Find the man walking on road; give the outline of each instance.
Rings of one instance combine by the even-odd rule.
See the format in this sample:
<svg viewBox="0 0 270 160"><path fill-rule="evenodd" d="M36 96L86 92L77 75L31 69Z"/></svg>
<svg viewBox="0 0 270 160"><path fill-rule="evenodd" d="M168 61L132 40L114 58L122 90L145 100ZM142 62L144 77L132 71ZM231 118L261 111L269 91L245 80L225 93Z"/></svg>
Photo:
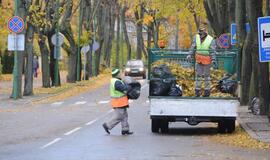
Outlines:
<svg viewBox="0 0 270 160"><path fill-rule="evenodd" d="M203 80L203 77L205 82L204 85L205 85L204 90L204 97L209 97L210 95L211 81L210 76L210 72L211 64L212 62L213 67L217 69L217 66L215 58L215 54L216 44L214 39L206 32L206 28L200 26L198 34L195 37L191 46L189 54L187 58L190 62L192 54L193 55L195 55L195 60L196 64L195 65L196 75L195 80L196 78L195 87L195 93L196 97L200 97L201 93L201 89Z"/></svg>
<svg viewBox="0 0 270 160"><path fill-rule="evenodd" d="M104 130L109 134L110 134L110 130L116 126L117 124L121 122L122 130L122 135L130 135L134 133L129 131L128 116L127 107L128 109L129 105L127 94L126 94L128 89L125 83L121 80L121 76L120 71L119 69L113 69L112 72L112 77L110 85L110 92L111 100L111 104L114 110L114 114L112 118L109 122L104 123L103 126Z"/></svg>

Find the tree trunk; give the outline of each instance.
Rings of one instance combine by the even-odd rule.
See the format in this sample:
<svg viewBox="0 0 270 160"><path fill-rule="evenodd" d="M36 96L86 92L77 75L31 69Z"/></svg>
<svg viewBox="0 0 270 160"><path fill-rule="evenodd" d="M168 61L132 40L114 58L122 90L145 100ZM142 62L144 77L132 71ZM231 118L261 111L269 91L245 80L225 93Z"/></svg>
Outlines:
<svg viewBox="0 0 270 160"><path fill-rule="evenodd" d="M135 14L136 22L137 38L137 46L136 57L137 59L141 59L142 57L143 41L143 32L142 34L143 27L142 23L143 15L144 14L143 11L143 6L141 3L139 6L139 9L136 9Z"/></svg>
<svg viewBox="0 0 270 160"><path fill-rule="evenodd" d="M230 24L229 24L228 2L223 0L214 0L216 1L210 0L204 0L204 5L207 16L207 18L210 23L212 29L213 29L217 36L221 35L220 34L229 32Z"/></svg>
<svg viewBox="0 0 270 160"><path fill-rule="evenodd" d="M259 57L258 55L259 51L258 38L256 37L258 33L258 30L257 19L262 16L262 1L252 0L251 0L247 2L248 6L248 15L250 23L251 29L251 33L254 38L254 42L252 46L253 51L252 55L253 73L255 77L254 87L257 92L259 92L258 95L254 95L259 97L261 102L261 106L260 110L263 115L267 114L268 113L269 103L269 72L268 63L263 63L259 62Z"/></svg>
<svg viewBox="0 0 270 160"><path fill-rule="evenodd" d="M42 65L41 63L42 69L42 86L46 88L47 88L51 87L50 82L50 74L49 57L49 50L46 44L46 40L45 36L44 36L40 34L39 35L39 41L38 41L41 54L41 58L42 62L41 61Z"/></svg>
<svg viewBox="0 0 270 160"><path fill-rule="evenodd" d="M175 40L175 49L178 50L179 46L179 18L177 17L176 23L176 27Z"/></svg>
<svg viewBox="0 0 270 160"><path fill-rule="evenodd" d="M119 11L120 13L120 8L118 5L117 10L118 13L116 15L117 19L116 17L117 23L117 30L116 45L116 54L115 65L118 69L120 65L119 63L120 59L120 18Z"/></svg>
<svg viewBox="0 0 270 160"><path fill-rule="evenodd" d="M121 10L121 21L123 29L123 31L124 35L127 48L127 59L130 60L131 58L131 46L128 35L127 30L126 24L125 21L126 21L125 14L128 8L126 7L128 6L123 6L123 8Z"/></svg>
<svg viewBox="0 0 270 160"><path fill-rule="evenodd" d="M27 59L25 75L24 93L22 94L25 96L33 95L33 42L34 30L33 26L29 23L27 25L26 37L25 50L26 48Z"/></svg>
<svg viewBox="0 0 270 160"><path fill-rule="evenodd" d="M253 43L252 36L249 32L246 39L246 40L243 47L242 58L242 62L241 79L242 83L241 94L241 105L247 105L249 101L249 95L250 85L252 70L252 59L251 55L252 51L251 51L250 47L252 44Z"/></svg>
<svg viewBox="0 0 270 160"><path fill-rule="evenodd" d="M106 19L104 15L104 14L106 10L106 9L102 4L98 9L97 18L96 16L97 20L98 41L100 45L100 47L96 52L94 58L94 66L95 76L99 74L99 70L100 66L101 56L103 47L104 39L104 32L106 24L105 21L106 23ZM94 3L98 3L97 1Z"/></svg>
<svg viewBox="0 0 270 160"><path fill-rule="evenodd" d="M266 16L270 16L270 0L266 0Z"/></svg>
<svg viewBox="0 0 270 160"><path fill-rule="evenodd" d="M240 99L241 105L245 105L248 104L249 100L249 94L251 75L251 64L251 59L249 47L251 44L251 36L248 37L246 41L245 41L246 37L245 23L246 21L246 7L245 0L236 0L236 9L235 7L236 13L236 17L237 35L237 43L239 51L239 56L241 59L240 64L241 68L243 68L239 74L241 75L241 82L242 80L241 88L241 92ZM246 43L244 42L248 43L249 44L244 44ZM245 72L247 73L243 73L243 71Z"/></svg>

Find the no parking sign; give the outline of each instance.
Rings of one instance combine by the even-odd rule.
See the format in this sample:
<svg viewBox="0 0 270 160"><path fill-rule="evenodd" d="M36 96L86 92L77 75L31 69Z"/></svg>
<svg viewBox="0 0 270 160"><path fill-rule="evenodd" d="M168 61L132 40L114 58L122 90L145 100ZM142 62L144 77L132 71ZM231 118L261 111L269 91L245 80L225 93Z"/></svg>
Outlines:
<svg viewBox="0 0 270 160"><path fill-rule="evenodd" d="M225 33L221 35L217 40L217 44L222 48L226 49L230 47L230 43L229 42L230 36L227 34Z"/></svg>

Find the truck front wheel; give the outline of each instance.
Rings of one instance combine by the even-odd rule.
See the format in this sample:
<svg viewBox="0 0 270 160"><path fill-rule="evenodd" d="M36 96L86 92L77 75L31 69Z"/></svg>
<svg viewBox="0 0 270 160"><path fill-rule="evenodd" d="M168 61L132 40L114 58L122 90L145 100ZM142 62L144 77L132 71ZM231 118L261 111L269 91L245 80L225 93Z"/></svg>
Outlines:
<svg viewBox="0 0 270 160"><path fill-rule="evenodd" d="M159 131L159 121L155 119L152 119L151 129L153 133L158 133Z"/></svg>

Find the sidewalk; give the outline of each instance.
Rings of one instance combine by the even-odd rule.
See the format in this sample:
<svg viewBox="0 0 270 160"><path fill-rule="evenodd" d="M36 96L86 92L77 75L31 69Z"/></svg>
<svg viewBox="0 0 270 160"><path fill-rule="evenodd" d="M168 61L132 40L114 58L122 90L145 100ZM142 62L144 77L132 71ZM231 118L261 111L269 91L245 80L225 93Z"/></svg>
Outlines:
<svg viewBox="0 0 270 160"><path fill-rule="evenodd" d="M238 122L242 127L251 137L260 141L270 143L270 124L269 120L267 116L256 115L252 114L250 110L248 110L248 106L241 106L238 110L238 115L237 120Z"/></svg>

